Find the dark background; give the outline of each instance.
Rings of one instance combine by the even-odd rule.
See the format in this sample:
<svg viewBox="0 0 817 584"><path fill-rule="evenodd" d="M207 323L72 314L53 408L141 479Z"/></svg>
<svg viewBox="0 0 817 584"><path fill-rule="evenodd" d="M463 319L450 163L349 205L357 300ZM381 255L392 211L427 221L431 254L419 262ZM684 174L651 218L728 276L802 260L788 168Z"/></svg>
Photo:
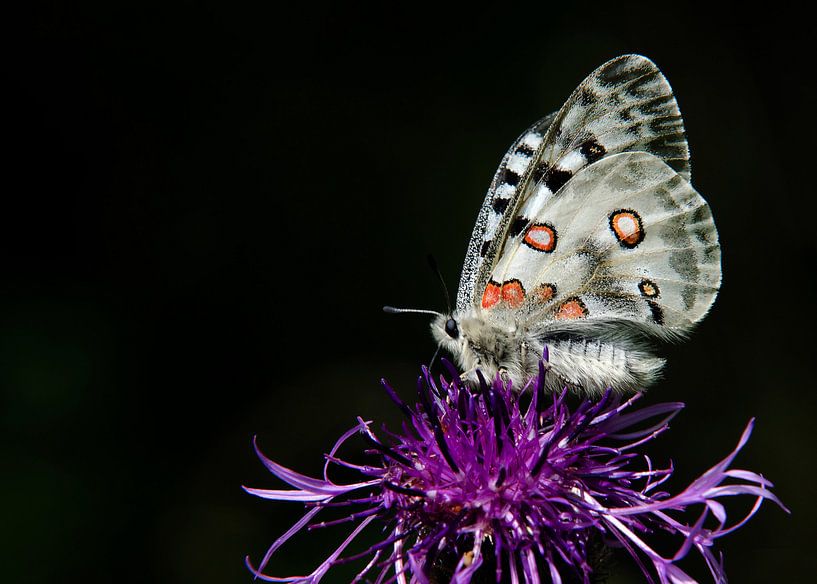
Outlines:
<svg viewBox="0 0 817 584"><path fill-rule="evenodd" d="M803 581L814 563L815 520L814 276L815 164L813 30L799 14L684 13L676 3L599 9L588 3L509 5L442 14L439 6L425 9L251 6L185 2L152 5L40 4L6 23L24 37L7 53L5 141L10 148L0 236L0 432L3 582L251 582L242 557L256 558L301 512L297 505L268 502L242 493L241 484L280 489L250 449L254 433L269 457L314 474L335 437L361 417L392 422L397 418L377 385L383 375L410 397L417 368L434 352L425 317L382 315L382 303L443 309L442 294L424 259L432 251L453 289L482 196L505 149L529 123L558 107L582 78L605 60L626 52L639 52L655 60L671 81L685 117L692 152L694 184L713 207L723 245L724 283L719 300L690 343L667 348L668 376L644 401L683 400L688 407L652 450L658 463L676 460L675 492L732 449L749 417L758 416L757 429L736 466L764 472L793 513L765 506L750 524L720 542L732 582ZM285 548L272 564L273 574L299 573L327 555L340 531Z"/></svg>

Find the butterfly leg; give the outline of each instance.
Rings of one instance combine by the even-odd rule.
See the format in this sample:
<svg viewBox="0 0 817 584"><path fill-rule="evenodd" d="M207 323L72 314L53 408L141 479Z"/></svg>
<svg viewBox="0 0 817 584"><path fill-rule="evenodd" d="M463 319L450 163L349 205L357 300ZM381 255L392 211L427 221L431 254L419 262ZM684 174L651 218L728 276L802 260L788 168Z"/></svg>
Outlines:
<svg viewBox="0 0 817 584"><path fill-rule="evenodd" d="M476 365L467 370L462 372L460 375L460 380L462 381L466 381L470 375L476 371L479 367L479 363Z"/></svg>

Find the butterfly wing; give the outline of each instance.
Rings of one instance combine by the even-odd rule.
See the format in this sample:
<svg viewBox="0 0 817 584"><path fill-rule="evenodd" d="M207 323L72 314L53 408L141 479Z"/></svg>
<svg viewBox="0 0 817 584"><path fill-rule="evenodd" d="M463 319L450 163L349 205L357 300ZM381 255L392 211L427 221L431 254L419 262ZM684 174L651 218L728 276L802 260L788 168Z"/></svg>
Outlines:
<svg viewBox="0 0 817 584"><path fill-rule="evenodd" d="M461 311L480 304L495 265L508 239L518 238L551 197L584 167L608 156L627 151L648 151L663 160L683 178L689 180L689 154L682 119L668 82L651 61L639 55L625 55L605 63L583 81L556 115L543 119L521 136L502 161L484 201L470 241L458 291L457 309Z"/></svg>
<svg viewBox="0 0 817 584"><path fill-rule="evenodd" d="M513 217L517 202L520 198L522 185L526 184L532 167L531 163L536 153L542 150L546 132L558 113L555 112L538 121L529 128L515 141L502 160L481 207L469 244L461 276L457 298L457 309L463 311L471 305L477 282L484 280L483 274L492 267L508 221Z"/></svg>
<svg viewBox="0 0 817 584"><path fill-rule="evenodd" d="M581 170L539 210L524 233L506 244L480 304L487 314L509 308L528 326L557 327L569 322L597 324L606 320L629 321L647 333L667 336L682 335L703 318L716 297L721 278L719 241L709 206L680 173L658 157L645 152L628 152L609 156ZM487 292L493 286L499 289L496 294Z"/></svg>

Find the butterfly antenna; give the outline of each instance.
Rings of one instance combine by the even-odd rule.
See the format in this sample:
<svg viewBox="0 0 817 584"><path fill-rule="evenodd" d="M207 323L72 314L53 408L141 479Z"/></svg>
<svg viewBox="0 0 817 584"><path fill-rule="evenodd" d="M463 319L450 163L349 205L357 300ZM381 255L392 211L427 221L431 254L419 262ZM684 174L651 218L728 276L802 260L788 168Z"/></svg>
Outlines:
<svg viewBox="0 0 817 584"><path fill-rule="evenodd" d="M400 308L389 306L383 306L383 310L385 313L394 314L413 313L434 315L437 316L442 316L441 312L430 310L415 309L405 308Z"/></svg>
<svg viewBox="0 0 817 584"><path fill-rule="evenodd" d="M441 284L444 294L446 302L447 310L447 314L452 314L451 304L449 291L447 286L436 261L433 255L429 254L427 258L429 265L434 272L437 276Z"/></svg>

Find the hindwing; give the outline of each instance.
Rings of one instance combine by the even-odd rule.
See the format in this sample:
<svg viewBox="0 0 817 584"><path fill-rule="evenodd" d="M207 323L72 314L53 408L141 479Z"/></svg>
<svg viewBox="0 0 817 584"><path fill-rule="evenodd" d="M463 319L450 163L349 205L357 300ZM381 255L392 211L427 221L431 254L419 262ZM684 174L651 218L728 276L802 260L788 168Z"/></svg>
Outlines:
<svg viewBox="0 0 817 584"><path fill-rule="evenodd" d="M682 175L657 156L645 152L628 152L609 156L581 170L531 218L529 227L519 237L508 241L492 273L488 287L499 289L496 297L483 294L479 305L487 312L515 309L516 320L538 323L586 319L591 321L624 320L645 325L646 332L683 334L706 314L718 291L721 275L718 237L709 206ZM508 285L513 293L504 293Z"/></svg>

